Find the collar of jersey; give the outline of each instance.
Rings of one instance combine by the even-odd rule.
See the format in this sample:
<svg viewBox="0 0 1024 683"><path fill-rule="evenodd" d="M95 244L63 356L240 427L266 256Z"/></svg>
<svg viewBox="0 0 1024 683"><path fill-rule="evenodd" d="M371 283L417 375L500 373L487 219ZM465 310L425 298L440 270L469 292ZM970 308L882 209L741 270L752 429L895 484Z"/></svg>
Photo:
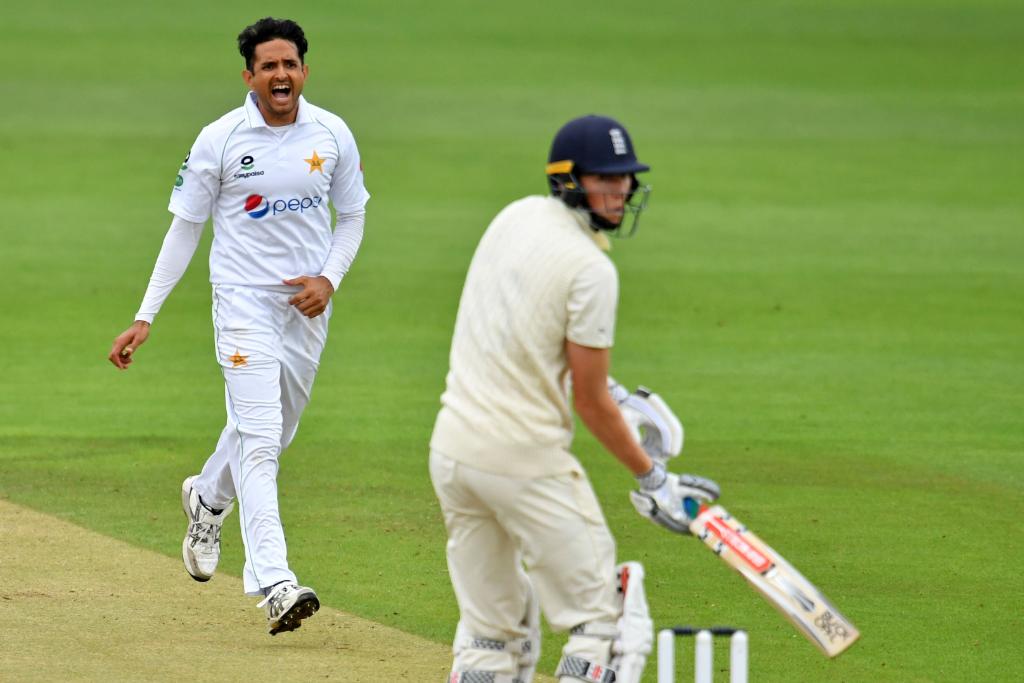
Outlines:
<svg viewBox="0 0 1024 683"><path fill-rule="evenodd" d="M565 207L571 214L582 231L588 235L601 251L608 252L611 250L611 242L605 233L592 227L590 223L589 215L587 211L582 209L574 209ZM558 200L560 204L565 204Z"/></svg>
<svg viewBox="0 0 1024 683"><path fill-rule="evenodd" d="M250 91L246 96L244 106L248 123L251 129L261 127L270 128L264 119L258 108L255 93ZM301 94L298 99L298 112L295 124L299 124L313 122L313 118L305 99Z"/></svg>

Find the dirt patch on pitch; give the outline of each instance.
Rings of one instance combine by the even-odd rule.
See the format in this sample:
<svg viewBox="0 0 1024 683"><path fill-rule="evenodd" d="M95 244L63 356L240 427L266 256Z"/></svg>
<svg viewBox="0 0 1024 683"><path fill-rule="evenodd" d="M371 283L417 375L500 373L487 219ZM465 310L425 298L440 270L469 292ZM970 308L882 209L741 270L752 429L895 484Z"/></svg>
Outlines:
<svg viewBox="0 0 1024 683"><path fill-rule="evenodd" d="M304 628L270 638L262 611L254 608L254 601L243 596L240 579L219 575L204 585L186 579L179 561L117 541L0 499L0 621L3 665L0 679L15 681L352 681L444 681L450 669L450 648L325 607Z"/></svg>

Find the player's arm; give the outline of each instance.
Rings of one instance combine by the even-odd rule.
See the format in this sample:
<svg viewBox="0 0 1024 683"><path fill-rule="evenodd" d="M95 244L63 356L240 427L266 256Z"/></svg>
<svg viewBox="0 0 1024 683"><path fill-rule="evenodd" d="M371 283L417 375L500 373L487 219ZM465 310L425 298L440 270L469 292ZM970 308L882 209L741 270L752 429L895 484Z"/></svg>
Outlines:
<svg viewBox="0 0 1024 683"><path fill-rule="evenodd" d="M152 322L164 302L185 272L199 243L204 224L191 222L175 215L165 238L152 273L143 301L132 325L115 338L108 358L118 369L126 369L132 362L134 352L147 340Z"/></svg>
<svg viewBox="0 0 1024 683"><path fill-rule="evenodd" d="M587 348L568 341L566 347L568 362L572 375L575 408L583 422L610 452L635 474L640 488L629 495L638 512L658 524L678 533L689 533L689 524L696 515L699 503L712 501L720 495L718 485L709 479L687 474L679 475L667 472L663 462L654 460L648 456L625 421L618 407L608 390L609 349Z"/></svg>
<svg viewBox="0 0 1024 683"><path fill-rule="evenodd" d="M297 307L302 314L312 319L323 313L326 309L331 297L338 288L342 279L348 271L358 251L363 237L365 217L365 211L361 210L348 213L338 213L331 248L319 276L301 276L285 280L283 284L299 286L303 288L289 299L290 304Z"/></svg>
<svg viewBox="0 0 1024 683"><path fill-rule="evenodd" d="M365 209L348 213L338 213L332 241L332 245L320 275L328 279L334 290L337 290L343 277L347 274L355 258L363 239L365 219Z"/></svg>
<svg viewBox="0 0 1024 683"><path fill-rule="evenodd" d="M606 348L592 348L566 341L567 360L571 373L574 405L576 412L587 427L602 444L611 453L637 477L651 471L654 465L651 459L644 451L623 418L620 409L608 392L608 371L611 352Z"/></svg>
<svg viewBox="0 0 1024 683"><path fill-rule="evenodd" d="M365 217L365 205L370 196L364 187L362 167L357 146L350 129L338 118L331 127L339 150L338 164L332 174L329 198L337 213L331 248L319 275L304 275L283 281L289 285L295 285L303 287L288 302L306 316L313 319L325 311L333 295L354 259L361 243Z"/></svg>

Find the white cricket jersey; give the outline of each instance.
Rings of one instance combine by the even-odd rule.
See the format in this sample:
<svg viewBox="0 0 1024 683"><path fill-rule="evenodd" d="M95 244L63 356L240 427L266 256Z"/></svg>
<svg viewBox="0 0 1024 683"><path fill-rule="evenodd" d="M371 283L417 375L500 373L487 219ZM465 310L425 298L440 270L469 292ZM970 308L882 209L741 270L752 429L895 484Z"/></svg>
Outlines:
<svg viewBox="0 0 1024 683"><path fill-rule="evenodd" d="M340 117L309 103L300 95L296 123L276 128L266 125L251 92L243 105L203 128L182 165L170 199L169 211L187 221L201 224L213 216L214 237L210 255L210 278L212 283L257 286L280 286L283 279L320 274L331 247L332 235L330 201L338 213L361 212L370 196L365 188L358 149L351 131Z"/></svg>
<svg viewBox="0 0 1024 683"><path fill-rule="evenodd" d="M450 355L450 368L430 448L456 461L497 474L526 477L557 475L580 468L569 451L573 434L573 420L569 400L569 371L565 350L566 340L591 348L610 348L613 342L618 286L616 269L599 245L603 236L591 230L583 213L570 209L558 198L534 196L510 204L490 223L471 261L459 306Z"/></svg>

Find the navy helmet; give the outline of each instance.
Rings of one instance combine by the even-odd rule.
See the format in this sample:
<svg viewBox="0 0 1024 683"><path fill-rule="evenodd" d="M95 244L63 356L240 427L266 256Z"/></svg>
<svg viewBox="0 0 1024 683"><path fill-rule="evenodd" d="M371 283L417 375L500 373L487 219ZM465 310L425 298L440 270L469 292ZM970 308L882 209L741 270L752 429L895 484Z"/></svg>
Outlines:
<svg viewBox="0 0 1024 683"><path fill-rule="evenodd" d="M634 174L650 170L649 166L638 161L629 133L621 123L609 117L597 115L588 115L569 121L559 130L552 143L546 171L551 193L559 197L570 207L589 211L592 226L599 229L622 231L624 223L614 224L591 211L578 177L583 174L630 175L633 181L626 204L627 212L633 215L632 226L622 233L630 235L636 230L639 214L645 207L650 188L639 184Z"/></svg>

